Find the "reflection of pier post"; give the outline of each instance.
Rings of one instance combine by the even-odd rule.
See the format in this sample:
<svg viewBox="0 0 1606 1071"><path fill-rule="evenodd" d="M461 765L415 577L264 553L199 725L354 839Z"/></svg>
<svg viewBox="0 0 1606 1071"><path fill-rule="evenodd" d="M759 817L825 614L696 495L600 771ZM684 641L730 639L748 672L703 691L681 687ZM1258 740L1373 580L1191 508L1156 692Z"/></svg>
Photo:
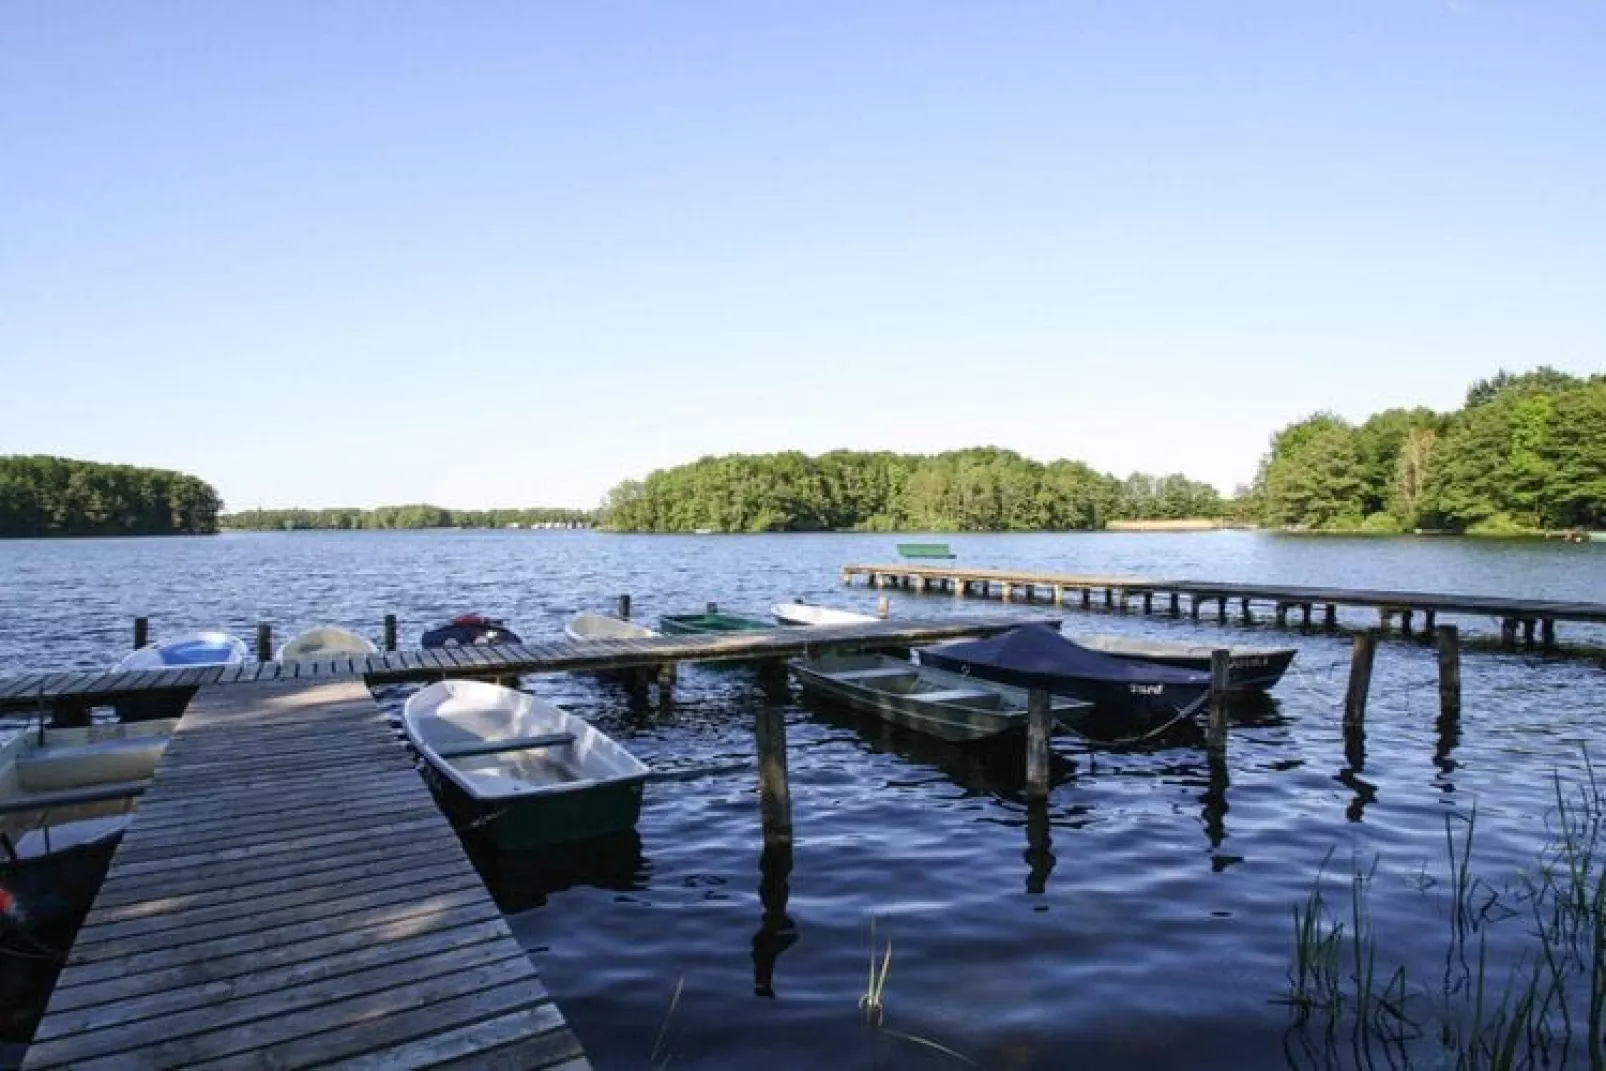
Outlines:
<svg viewBox="0 0 1606 1071"><path fill-rule="evenodd" d="M1203 824L1212 851L1219 849L1226 838L1225 817L1228 811L1227 793L1230 783L1224 749L1208 748L1207 752L1208 774L1207 788L1201 797Z"/></svg>
<svg viewBox="0 0 1606 1071"><path fill-rule="evenodd" d="M776 958L797 940L796 926L787 914L790 875L793 864L793 838L786 747L785 703L766 702L759 714L754 728L759 762L760 810L763 834L759 890L762 911L761 924L752 941L755 994L773 997L773 975ZM773 693L777 671L782 688L785 684L785 666L777 662L768 664L760 670L767 697Z"/></svg>
<svg viewBox="0 0 1606 1071"><path fill-rule="evenodd" d="M1365 765L1365 744L1366 736L1364 722L1345 722L1343 731L1346 767L1340 771L1337 779L1356 794L1346 809L1346 818L1352 822L1361 822L1364 808L1376 799L1376 786L1360 777Z"/></svg>
<svg viewBox="0 0 1606 1071"><path fill-rule="evenodd" d="M1048 879L1057 862L1053 852L1047 804L1041 799L1028 802L1026 816L1027 848L1023 857L1029 868L1026 880L1027 894L1040 895L1045 892Z"/></svg>

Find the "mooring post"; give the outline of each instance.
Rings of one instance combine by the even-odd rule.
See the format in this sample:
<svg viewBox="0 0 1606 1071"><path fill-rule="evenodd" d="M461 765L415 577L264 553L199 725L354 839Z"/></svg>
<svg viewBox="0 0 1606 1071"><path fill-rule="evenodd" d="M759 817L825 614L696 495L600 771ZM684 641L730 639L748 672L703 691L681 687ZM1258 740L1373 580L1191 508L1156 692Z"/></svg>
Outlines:
<svg viewBox="0 0 1606 1071"><path fill-rule="evenodd" d="M1436 611L1433 609L1427 609L1423 611L1424 615L1424 632L1431 634L1435 633L1436 625Z"/></svg>
<svg viewBox="0 0 1606 1071"><path fill-rule="evenodd" d="M1180 603L1179 594L1175 592L1169 593L1169 613L1171 617L1176 618L1180 616Z"/></svg>
<svg viewBox="0 0 1606 1071"><path fill-rule="evenodd" d="M147 646L149 641L149 621L147 617L142 616L134 618L133 633L133 645L136 650Z"/></svg>
<svg viewBox="0 0 1606 1071"><path fill-rule="evenodd" d="M1439 688L1441 716L1451 718L1459 715L1461 704L1461 684L1458 628L1454 625L1437 626L1435 632L1439 678Z"/></svg>
<svg viewBox="0 0 1606 1071"><path fill-rule="evenodd" d="M884 619L888 618L890 614L890 599L883 595L878 599L877 606L877 617Z"/></svg>
<svg viewBox="0 0 1606 1071"><path fill-rule="evenodd" d="M1501 625L1501 645L1508 648L1515 646L1516 641L1517 621L1513 618L1504 618Z"/></svg>
<svg viewBox="0 0 1606 1071"><path fill-rule="evenodd" d="M783 705L766 703L757 716L755 731L759 768L761 818L766 842L792 842L792 828L787 760L785 709Z"/></svg>
<svg viewBox="0 0 1606 1071"><path fill-rule="evenodd" d="M1325 604L1323 626L1325 630L1332 631L1336 629L1337 625L1336 604Z"/></svg>
<svg viewBox="0 0 1606 1071"><path fill-rule="evenodd" d="M1199 595L1195 594L1190 596L1190 603L1191 607L1190 612L1191 618L1196 621L1199 619L1202 599Z"/></svg>
<svg viewBox="0 0 1606 1071"><path fill-rule="evenodd" d="M1091 609L1092 596L1091 589L1085 588L1080 589L1081 607L1085 612Z"/></svg>
<svg viewBox="0 0 1606 1071"><path fill-rule="evenodd" d="M616 615L621 619L628 620L631 615L631 596L627 593L618 595L616 603Z"/></svg>
<svg viewBox="0 0 1606 1071"><path fill-rule="evenodd" d="M1243 624L1247 625L1253 623L1253 617L1251 609L1251 600L1247 597L1240 599L1241 619Z"/></svg>
<svg viewBox="0 0 1606 1071"><path fill-rule="evenodd" d="M1217 601L1218 605L1218 623L1225 624L1227 620L1227 597L1218 597Z"/></svg>
<svg viewBox="0 0 1606 1071"><path fill-rule="evenodd" d="M1280 627L1286 627L1287 621L1288 604L1280 601L1275 604L1274 619L1276 626Z"/></svg>
<svg viewBox="0 0 1606 1071"><path fill-rule="evenodd" d="M1355 634L1351 668L1345 701L1344 722L1347 727L1359 726L1363 723L1372 673L1378 634L1376 630L1366 630Z"/></svg>
<svg viewBox="0 0 1606 1071"><path fill-rule="evenodd" d="M677 668L675 662L665 662L658 665L656 671L656 683L658 691L658 702L661 707L667 707L672 703L674 687L677 676Z"/></svg>
<svg viewBox="0 0 1606 1071"><path fill-rule="evenodd" d="M1152 613L1153 591L1145 591L1142 597L1143 612L1146 616Z"/></svg>
<svg viewBox="0 0 1606 1071"><path fill-rule="evenodd" d="M385 614L383 621L383 646L385 651L395 651L397 647L397 617L393 614Z"/></svg>
<svg viewBox="0 0 1606 1071"><path fill-rule="evenodd" d="M1308 630L1311 626L1312 614L1312 604L1307 602L1301 604L1302 617L1301 624L1302 629Z"/></svg>
<svg viewBox="0 0 1606 1071"><path fill-rule="evenodd" d="M267 662L272 660L272 624L267 622L262 622L257 625L256 634L256 656L258 661Z"/></svg>
<svg viewBox="0 0 1606 1071"><path fill-rule="evenodd" d="M1226 649L1214 649L1211 655L1211 685L1209 719L1207 733L1207 746L1213 750L1225 749L1227 739L1227 711L1230 682L1230 651Z"/></svg>
<svg viewBox="0 0 1606 1071"><path fill-rule="evenodd" d="M1534 646L1536 621L1531 618L1523 619L1523 630L1524 646L1530 649Z"/></svg>
<svg viewBox="0 0 1606 1071"><path fill-rule="evenodd" d="M1106 586L1104 590L1104 607L1108 610L1113 608L1114 598L1114 588Z"/></svg>
<svg viewBox="0 0 1606 1071"><path fill-rule="evenodd" d="M1052 726L1051 701L1049 692L1044 689L1033 689L1028 692L1025 793L1028 800L1045 800L1049 794L1050 738Z"/></svg>

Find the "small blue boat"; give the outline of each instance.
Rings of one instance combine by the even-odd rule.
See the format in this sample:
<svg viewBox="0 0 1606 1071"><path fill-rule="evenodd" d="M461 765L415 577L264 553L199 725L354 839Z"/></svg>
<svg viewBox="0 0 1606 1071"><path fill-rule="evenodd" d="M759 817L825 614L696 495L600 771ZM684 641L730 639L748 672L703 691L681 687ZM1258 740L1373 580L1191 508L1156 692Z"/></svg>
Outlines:
<svg viewBox="0 0 1606 1071"><path fill-rule="evenodd" d="M1097 710L1111 718L1126 718L1138 725L1185 716L1203 707L1210 694L1210 673L1195 670L1103 655L1068 640L1055 628L1045 625L1027 625L987 639L954 643L921 649L920 664L1028 689L1037 688L1091 702Z"/></svg>
<svg viewBox="0 0 1606 1071"><path fill-rule="evenodd" d="M208 631L188 634L140 648L126 656L114 666L114 670L120 671L239 664L247 657L247 646L241 639L220 631Z"/></svg>

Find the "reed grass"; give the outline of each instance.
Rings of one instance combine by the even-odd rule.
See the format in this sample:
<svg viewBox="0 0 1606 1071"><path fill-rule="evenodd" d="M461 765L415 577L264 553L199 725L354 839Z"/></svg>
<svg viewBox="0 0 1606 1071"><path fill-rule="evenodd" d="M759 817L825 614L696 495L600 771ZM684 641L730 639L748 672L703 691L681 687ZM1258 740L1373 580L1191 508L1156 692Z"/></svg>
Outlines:
<svg viewBox="0 0 1606 1071"><path fill-rule="evenodd" d="M1404 965L1393 966L1380 985L1379 950L1370 922L1369 899L1379 860L1352 869L1347 913L1336 910L1326 891L1332 852L1323 860L1304 902L1293 909L1293 943L1286 992L1277 999L1290 1006L1295 1018L1291 1032L1311 1061L1334 1067L1345 1036L1354 1066L1409 1066L1414 1060L1463 1071L1494 1071L1571 1066L1579 1048L1592 1071L1606 1071L1606 797L1586 754L1582 781L1570 782L1554 773L1546 842L1532 865L1515 883L1499 887L1477 875L1472 859L1478 812L1446 817L1446 949L1444 974L1435 987L1409 980ZM1490 962L1490 926L1518 918L1526 920L1525 939L1497 965ZM1418 884L1424 892L1441 884L1425 874Z"/></svg>

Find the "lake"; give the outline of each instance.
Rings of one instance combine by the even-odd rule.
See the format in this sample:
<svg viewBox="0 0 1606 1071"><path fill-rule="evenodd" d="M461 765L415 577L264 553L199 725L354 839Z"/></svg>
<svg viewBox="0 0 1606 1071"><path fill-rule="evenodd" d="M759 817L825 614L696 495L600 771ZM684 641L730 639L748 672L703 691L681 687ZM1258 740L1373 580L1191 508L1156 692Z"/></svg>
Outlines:
<svg viewBox="0 0 1606 1071"><path fill-rule="evenodd" d="M1299 1030L1287 1005L1295 910L1325 869L1328 899L1347 917L1351 874L1361 872L1382 975L1404 966L1413 1016L1429 1024L1444 991L1453 900L1445 837L1477 809L1471 864L1495 906L1477 919L1495 985L1526 934L1515 882L1545 844L1553 774L1581 778L1606 693L1600 659L1478 649L1464 656L1464 712L1458 726L1439 725L1432 649L1395 639L1380 647L1364 739L1346 738L1339 720L1350 644L1344 635L1066 610L1071 627L1189 641L1296 644L1300 655L1270 701L1237 710L1226 756L1213 760L1194 738L1114 751L1060 737L1046 828L1027 820L1018 757L971 753L792 697L787 707L795 846L791 858L762 852L751 725L765 694L750 669L685 669L669 711L635 707L618 686L583 676L526 677L523 686L592 720L652 765L692 772L649 787L637 833L580 849L476 862L598 1068L669 1067L1145 1068L1339 1066L1362 1062L1346 1041L1333 1057L1318 1019ZM472 609L504 618L528 640L557 636L567 615L631 594L638 620L718 604L757 615L793 597L873 611L877 592L839 583L842 564L890 561L897 537L881 535L633 536L549 530L234 534L200 538L0 542L0 670L105 666L127 650L134 616L149 616L154 637L219 626L248 638L263 619L280 635L330 622L379 637L383 614L398 614L404 645L441 619ZM1299 538L1248 532L945 536L966 565L1606 600L1606 546L1456 540ZM43 996L27 965L0 957L0 1037L21 1041ZM890 593L895 617L1001 611L997 601ZM863 1024L873 922L878 958L890 942L883 1030ZM1598 631L1561 623L1561 639L1606 642ZM1433 1057L1431 1035L1406 1044L1417 1063ZM397 712L410 688L383 688L379 699ZM1466 630L1494 635L1497 622L1465 620Z"/></svg>

